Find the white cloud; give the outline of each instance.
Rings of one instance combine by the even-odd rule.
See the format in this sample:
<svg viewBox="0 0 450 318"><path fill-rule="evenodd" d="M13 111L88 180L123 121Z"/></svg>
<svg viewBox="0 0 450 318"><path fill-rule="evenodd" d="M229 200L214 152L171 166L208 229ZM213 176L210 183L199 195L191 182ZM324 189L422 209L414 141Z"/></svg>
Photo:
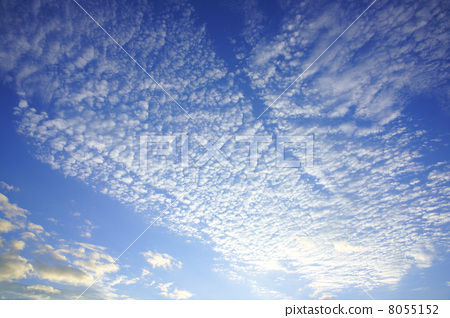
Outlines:
<svg viewBox="0 0 450 318"><path fill-rule="evenodd" d="M28 263L27 259L24 258L16 254L0 254L0 281L9 281L15 279L19 279L26 278L33 270L33 266Z"/></svg>
<svg viewBox="0 0 450 318"><path fill-rule="evenodd" d="M58 220L57 220L53 218L48 218L47 220L51 222L56 225L59 224Z"/></svg>
<svg viewBox="0 0 450 318"><path fill-rule="evenodd" d="M77 286L80 285L89 286L94 280L92 276L81 270L77 268L71 266L61 265L50 265L39 262L37 262L34 267L36 272L36 274L39 278L50 281L60 283L64 283Z"/></svg>
<svg viewBox="0 0 450 318"><path fill-rule="evenodd" d="M364 247L355 245L352 245L347 242L343 241L336 241L338 242L333 242L334 247L337 252L346 253L363 252L367 250Z"/></svg>
<svg viewBox="0 0 450 318"><path fill-rule="evenodd" d="M10 243L10 247L11 249L16 251L20 251L24 249L26 245L24 241L18 240L12 240Z"/></svg>
<svg viewBox="0 0 450 318"><path fill-rule="evenodd" d="M21 234L21 238L24 240L28 240L37 241L37 238L35 234L30 232L22 232Z"/></svg>
<svg viewBox="0 0 450 318"><path fill-rule="evenodd" d="M0 181L0 187L1 187L9 191L20 191L20 189L12 185L10 185L2 181Z"/></svg>
<svg viewBox="0 0 450 318"><path fill-rule="evenodd" d="M0 219L0 233L7 233L14 230L18 228L17 226L6 220L2 219Z"/></svg>
<svg viewBox="0 0 450 318"><path fill-rule="evenodd" d="M7 197L0 193L0 212L2 212L5 218L15 225L21 228L25 227L26 214L28 214L28 211L24 209L20 208L15 204L11 204L8 199Z"/></svg>
<svg viewBox="0 0 450 318"><path fill-rule="evenodd" d="M321 300L335 300L337 299L336 295L329 293L325 293L323 294L318 298ZM314 298L315 298L315 295L311 296Z"/></svg>
<svg viewBox="0 0 450 318"><path fill-rule="evenodd" d="M433 256L433 252L425 247L423 246L418 245L413 248L409 251L408 250L407 255L411 257L415 260L417 267L422 268L427 268L431 266L434 258Z"/></svg>
<svg viewBox="0 0 450 318"><path fill-rule="evenodd" d="M43 255L49 257L54 260L59 261L67 261L68 259L63 255L64 251L65 250L55 250L55 248L49 244L38 244L40 243L36 244L36 248L33 252L34 254Z"/></svg>
<svg viewBox="0 0 450 318"><path fill-rule="evenodd" d="M167 294L167 298L168 297L172 299L178 299L176 300L183 299L188 299L194 296L193 294L186 290L180 290L176 288L175 289L172 293Z"/></svg>
<svg viewBox="0 0 450 318"><path fill-rule="evenodd" d="M89 220L84 220L83 225L77 227L80 229L81 233L80 235L83 237L90 238L91 238L92 232L95 228L98 228L98 226L96 226Z"/></svg>
<svg viewBox="0 0 450 318"><path fill-rule="evenodd" d="M159 295L172 299L178 299L176 300L184 299L188 299L194 296L193 294L186 290L180 290L177 288L173 289L171 288L173 284L174 283L167 283L165 284L161 283L155 287L161 291Z"/></svg>
<svg viewBox="0 0 450 318"><path fill-rule="evenodd" d="M74 261L74 264L85 270L85 271L90 272L96 277L97 277L105 273L113 273L118 271L120 267L116 264L110 263L105 263L98 261L94 259L89 259L91 260L78 260Z"/></svg>
<svg viewBox="0 0 450 318"><path fill-rule="evenodd" d="M60 290L56 289L51 286L43 285L31 285L26 287L27 289L32 291L36 291L53 294L59 294L60 292Z"/></svg>
<svg viewBox="0 0 450 318"><path fill-rule="evenodd" d="M148 275L152 275L151 274L148 270L144 269L142 269L141 277L144 277Z"/></svg>
<svg viewBox="0 0 450 318"><path fill-rule="evenodd" d="M37 234L44 232L44 228L40 225L32 223L33 222L28 222L27 225L28 230Z"/></svg>
<svg viewBox="0 0 450 318"><path fill-rule="evenodd" d="M148 263L152 265L154 269L155 268L171 269L176 268L181 269L182 265L182 263L171 256L165 253L162 254L157 252L153 252L149 250L150 251L144 252L142 253L146 259Z"/></svg>
<svg viewBox="0 0 450 318"><path fill-rule="evenodd" d="M109 299L120 298L109 283L120 267L116 264L112 264L114 259L105 252L106 248L101 246L86 243L68 242L63 239L53 240L44 230L42 226L28 221L24 210L14 204L9 203L9 199L3 196L3 213L11 220L21 225L16 227L16 231L10 233L23 240L8 237L8 240L1 238L0 247L3 251L0 255L0 279L2 292L22 298L29 299L73 299L79 295L79 290L73 288L77 286L89 286L94 280L93 275L98 276L104 273L102 279L96 282L96 285L86 292L85 297L92 299ZM45 284L36 284L32 286L25 286L15 281L20 280L31 279L35 282L40 280ZM48 282L67 285L63 291L51 286L47 286ZM125 283L132 283L133 280L121 275ZM29 253L26 257L18 254ZM27 245L30 249L24 249Z"/></svg>

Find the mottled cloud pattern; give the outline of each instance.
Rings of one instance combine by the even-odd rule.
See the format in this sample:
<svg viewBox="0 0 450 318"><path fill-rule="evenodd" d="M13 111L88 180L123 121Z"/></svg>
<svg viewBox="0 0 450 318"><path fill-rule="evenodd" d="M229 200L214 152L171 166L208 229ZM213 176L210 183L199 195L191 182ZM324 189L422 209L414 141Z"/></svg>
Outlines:
<svg viewBox="0 0 450 318"><path fill-rule="evenodd" d="M261 277L299 278L312 297L327 297L349 288L362 288L368 291L379 286L396 285L412 267L429 268L439 252L448 247L449 165L446 161L426 165L421 159L436 146L428 133L409 123L404 113L408 97L437 90L444 101L448 98L441 83L448 82L449 63L446 58L449 47L448 4L443 1L380 1L257 121L259 114L355 19L347 12L362 12L366 6L358 2L338 1L318 11L318 4L279 2L285 15L276 34L264 35L264 19L251 0L246 7L244 29L235 41L236 64L223 60L214 51L214 40L189 3L172 1L138 8L114 2L104 6L102 1L79 3L192 115L192 120L83 12L71 1L6 1L0 17L0 68L4 80L15 88L21 99L15 108L19 132L27 137L37 158L66 175L82 180L93 188L134 207L151 221L170 204L177 201L157 223L180 235L197 238L221 254L215 268L232 278L246 281L263 297L292 297L278 291ZM258 167L250 168L247 163L248 146L230 141L221 149L233 165L224 168L214 158L202 167L184 167L170 161L143 169L139 164L139 138L141 134L160 135L204 135L212 143L223 135L315 135L314 168L277 169L274 144L261 146ZM101 271L99 259L79 259L72 262L86 271L67 266L63 268L37 263L33 266L45 280L88 283ZM12 249L3 261L17 269L10 278L25 276L32 268ZM150 251L144 254L153 267L181 267L175 259ZM175 299L190 298L192 293L171 287L170 283L157 285L162 295ZM192 139L190 162L196 162L202 153L201 146ZM1 220L0 231L12 231L21 224ZM43 285L26 287L33 291L59 292ZM82 229L87 236L92 229L92 223ZM44 11L51 19L39 19Z"/></svg>

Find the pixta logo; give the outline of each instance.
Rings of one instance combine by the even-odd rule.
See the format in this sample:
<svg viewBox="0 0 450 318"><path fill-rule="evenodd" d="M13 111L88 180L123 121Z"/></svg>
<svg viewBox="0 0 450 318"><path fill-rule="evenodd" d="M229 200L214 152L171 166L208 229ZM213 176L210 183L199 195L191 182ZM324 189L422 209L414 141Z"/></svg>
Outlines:
<svg viewBox="0 0 450 318"><path fill-rule="evenodd" d="M232 166L232 164L222 150L225 144L231 141L247 144L248 149L246 161L251 168L255 168L258 164L258 158L260 154L258 146L263 143L266 144L275 143L276 161L276 166L282 168L297 168L301 167L308 168L313 168L314 146L314 139L313 135L282 136L240 135L224 135L218 138L215 142L211 143L205 136L195 135L191 137L187 135L170 135L158 136L146 134L148 135L141 135L139 141L139 163L141 168L147 168L154 163L156 158L173 159L171 164L178 164L185 168L191 166L200 167L205 165L213 158L219 162L221 166ZM194 161L190 159L190 146L193 140L207 151ZM302 158L295 159L288 159L286 155L287 151L302 153Z"/></svg>

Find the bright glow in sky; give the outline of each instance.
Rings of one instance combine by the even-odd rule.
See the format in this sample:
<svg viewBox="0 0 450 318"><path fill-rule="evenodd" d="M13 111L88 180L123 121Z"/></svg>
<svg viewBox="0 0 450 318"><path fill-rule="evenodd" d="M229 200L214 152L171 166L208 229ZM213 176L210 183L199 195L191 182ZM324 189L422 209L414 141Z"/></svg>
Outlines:
<svg viewBox="0 0 450 318"><path fill-rule="evenodd" d="M4 0L0 12L0 250L0 297L10 299L141 299L367 299L450 298L449 214L450 198L449 18L450 2L443 0L391 0L365 1L292 1L284 0L206 1ZM280 159L299 162L293 167L280 165Z"/></svg>

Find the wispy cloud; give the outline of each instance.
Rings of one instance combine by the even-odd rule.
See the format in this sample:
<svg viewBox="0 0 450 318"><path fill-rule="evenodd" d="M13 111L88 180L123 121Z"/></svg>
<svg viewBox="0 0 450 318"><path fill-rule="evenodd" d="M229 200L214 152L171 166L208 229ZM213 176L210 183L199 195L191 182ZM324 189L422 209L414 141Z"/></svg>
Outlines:
<svg viewBox="0 0 450 318"><path fill-rule="evenodd" d="M0 181L0 187L1 187L6 190L9 191L20 191L20 189L19 188L12 185L10 185L2 181Z"/></svg>

